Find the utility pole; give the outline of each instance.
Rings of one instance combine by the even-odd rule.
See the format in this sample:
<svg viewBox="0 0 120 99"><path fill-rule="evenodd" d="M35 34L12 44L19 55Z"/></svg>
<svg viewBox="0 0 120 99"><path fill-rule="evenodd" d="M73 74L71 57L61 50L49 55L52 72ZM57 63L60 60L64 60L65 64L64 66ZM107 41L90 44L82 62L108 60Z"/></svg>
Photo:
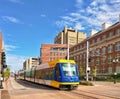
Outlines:
<svg viewBox="0 0 120 99"><path fill-rule="evenodd" d="M67 60L69 60L69 36L68 38L68 44L67 55Z"/></svg>
<svg viewBox="0 0 120 99"><path fill-rule="evenodd" d="M88 75L90 71L89 64L88 65L89 61L89 42L87 40L87 44L86 57L86 81L88 81Z"/></svg>

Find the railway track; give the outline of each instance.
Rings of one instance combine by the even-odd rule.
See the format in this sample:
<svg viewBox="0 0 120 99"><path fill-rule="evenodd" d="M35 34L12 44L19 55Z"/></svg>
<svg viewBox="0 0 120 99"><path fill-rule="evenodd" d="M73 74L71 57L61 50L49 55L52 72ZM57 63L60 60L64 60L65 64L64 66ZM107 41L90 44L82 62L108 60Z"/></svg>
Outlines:
<svg viewBox="0 0 120 99"><path fill-rule="evenodd" d="M79 92L78 94L78 92L70 91L71 92L67 91L64 91L65 94L71 94L71 95L80 97L80 99L99 99L93 96L88 95L84 93Z"/></svg>
<svg viewBox="0 0 120 99"><path fill-rule="evenodd" d="M120 98L116 96L112 96L107 94L102 94L96 93L85 91L78 89L77 90L65 91L63 91L65 90L59 91L62 96L63 92L65 94L72 94L70 95L81 97L80 99L82 98L83 99L120 99ZM23 81L23 79L21 83L26 85L26 84L30 87L31 85L31 87L39 89L40 88L49 89L53 90L55 88L52 87L41 85L33 83L27 81Z"/></svg>
<svg viewBox="0 0 120 99"><path fill-rule="evenodd" d="M71 91L63 91L67 94L71 94L76 95L82 98L83 99L120 99L119 97L112 96L106 95L105 95L101 94L103 95L99 94L90 92L79 90L73 90Z"/></svg>

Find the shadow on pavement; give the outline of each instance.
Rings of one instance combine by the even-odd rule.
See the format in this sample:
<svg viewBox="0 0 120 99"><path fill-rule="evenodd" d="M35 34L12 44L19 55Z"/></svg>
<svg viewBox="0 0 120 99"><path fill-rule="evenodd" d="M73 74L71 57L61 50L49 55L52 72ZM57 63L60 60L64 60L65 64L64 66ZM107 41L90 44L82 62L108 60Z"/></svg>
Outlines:
<svg viewBox="0 0 120 99"><path fill-rule="evenodd" d="M59 90L59 89L46 85L41 85L43 84L34 83L29 81L17 79L15 81L19 84L25 87L30 88L38 89L51 90ZM23 90L24 90L24 89L23 88Z"/></svg>

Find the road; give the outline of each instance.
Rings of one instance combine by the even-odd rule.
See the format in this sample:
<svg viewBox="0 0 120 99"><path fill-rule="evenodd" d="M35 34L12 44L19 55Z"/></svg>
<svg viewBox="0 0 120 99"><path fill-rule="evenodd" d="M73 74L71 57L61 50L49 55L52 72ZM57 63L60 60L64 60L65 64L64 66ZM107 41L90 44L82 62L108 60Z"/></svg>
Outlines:
<svg viewBox="0 0 120 99"><path fill-rule="evenodd" d="M111 84L101 82L101 83L94 82L95 86L87 86L79 85L78 89L77 90L67 91L61 91L58 89L53 88L51 87L35 84L25 81L19 80L14 80L14 78L10 78L8 82L6 83L4 83L4 88L5 89L1 90L1 99L43 99L41 98L46 99L65 99L63 98L68 99L120 99L120 88L119 84L115 84L117 85L111 83Z"/></svg>

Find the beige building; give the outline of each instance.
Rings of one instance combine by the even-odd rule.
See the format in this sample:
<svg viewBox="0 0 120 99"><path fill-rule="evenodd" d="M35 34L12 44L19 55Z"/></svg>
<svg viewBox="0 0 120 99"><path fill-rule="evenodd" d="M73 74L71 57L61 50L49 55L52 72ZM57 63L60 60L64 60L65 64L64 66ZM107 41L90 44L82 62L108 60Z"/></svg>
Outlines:
<svg viewBox="0 0 120 99"><path fill-rule="evenodd" d="M55 37L54 42L56 44L68 44L68 37L69 39L69 43L70 45L74 45L77 44L85 39L86 39L86 34L81 32L77 32L79 31L77 29L73 29L65 27L63 31L62 31Z"/></svg>
<svg viewBox="0 0 120 99"><path fill-rule="evenodd" d="M40 65L39 64L39 62L40 58L36 58L30 57L30 58L26 60L23 64L23 69L26 70L34 66Z"/></svg>
<svg viewBox="0 0 120 99"><path fill-rule="evenodd" d="M93 73L95 73L94 71L97 70L96 73L97 77L98 75L99 77L103 76L107 76L116 73L120 73L120 18L119 16L119 21L113 25L111 24L106 23L102 24L102 28L101 31L93 31L93 29L90 33L90 37L87 39L86 39L80 43L70 48L70 59L74 59L78 65L80 67L78 68L83 68L85 74L86 70L86 59L87 59L86 55L87 41L89 42L89 61L88 65L90 68L90 74L92 75L96 75Z"/></svg>

